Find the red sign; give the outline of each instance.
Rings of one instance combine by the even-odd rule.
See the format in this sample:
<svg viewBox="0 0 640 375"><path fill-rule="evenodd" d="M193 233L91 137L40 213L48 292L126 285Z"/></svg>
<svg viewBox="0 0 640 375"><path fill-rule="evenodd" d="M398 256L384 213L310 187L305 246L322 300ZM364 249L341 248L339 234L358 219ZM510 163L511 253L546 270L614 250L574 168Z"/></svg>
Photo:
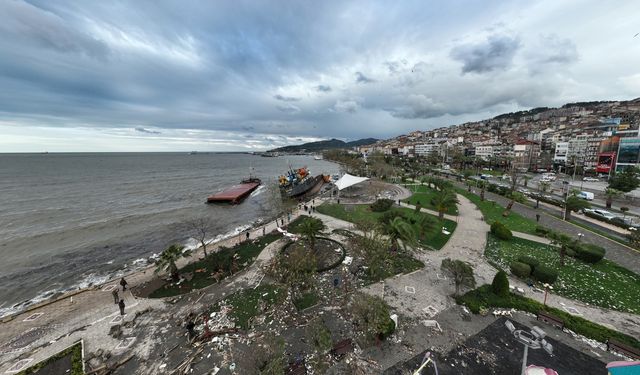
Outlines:
<svg viewBox="0 0 640 375"><path fill-rule="evenodd" d="M616 152L604 152L598 154L598 159L596 169L596 173L609 173L614 166L616 157Z"/></svg>

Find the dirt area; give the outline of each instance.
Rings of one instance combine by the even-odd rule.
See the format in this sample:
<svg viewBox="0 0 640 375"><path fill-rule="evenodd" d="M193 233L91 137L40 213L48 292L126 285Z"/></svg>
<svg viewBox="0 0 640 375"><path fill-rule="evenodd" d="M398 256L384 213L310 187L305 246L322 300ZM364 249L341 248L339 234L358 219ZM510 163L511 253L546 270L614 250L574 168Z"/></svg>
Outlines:
<svg viewBox="0 0 640 375"><path fill-rule="evenodd" d="M395 201L408 198L412 193L401 186L377 180L369 180L364 182L342 190L339 194L340 203L355 204L373 203L375 200L383 198L390 199Z"/></svg>

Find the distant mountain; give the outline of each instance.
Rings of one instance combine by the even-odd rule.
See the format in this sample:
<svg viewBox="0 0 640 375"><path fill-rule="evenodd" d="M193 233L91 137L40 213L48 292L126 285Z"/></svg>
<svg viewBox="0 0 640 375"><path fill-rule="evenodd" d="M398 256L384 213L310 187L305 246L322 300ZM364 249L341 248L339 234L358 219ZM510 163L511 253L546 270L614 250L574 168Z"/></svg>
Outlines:
<svg viewBox="0 0 640 375"><path fill-rule="evenodd" d="M366 138L349 142L345 142L341 140L335 139L326 140L307 143L299 145L294 145L277 148L269 151L276 152L316 152L331 149L343 149L376 143L378 139L372 138Z"/></svg>

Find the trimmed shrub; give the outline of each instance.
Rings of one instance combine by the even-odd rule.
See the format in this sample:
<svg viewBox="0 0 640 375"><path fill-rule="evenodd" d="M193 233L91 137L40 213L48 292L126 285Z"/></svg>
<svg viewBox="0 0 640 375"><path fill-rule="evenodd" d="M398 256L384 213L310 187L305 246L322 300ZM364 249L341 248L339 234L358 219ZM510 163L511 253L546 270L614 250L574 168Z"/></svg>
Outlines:
<svg viewBox="0 0 640 375"><path fill-rule="evenodd" d="M582 244L575 248L575 256L576 258L588 263L596 263L602 260L606 252L604 248L596 245L590 244Z"/></svg>
<svg viewBox="0 0 640 375"><path fill-rule="evenodd" d="M389 210L392 206L394 202L392 200L388 199L377 199L370 207L372 212L384 212Z"/></svg>
<svg viewBox="0 0 640 375"><path fill-rule="evenodd" d="M531 274L531 267L527 264L520 262L512 262L510 265L511 272L516 276L523 279L528 278Z"/></svg>
<svg viewBox="0 0 640 375"><path fill-rule="evenodd" d="M491 233L495 235L497 237L502 240L511 240L513 237L512 233L505 225L498 221L495 221L495 222L491 224Z"/></svg>
<svg viewBox="0 0 640 375"><path fill-rule="evenodd" d="M493 293L500 296L504 296L508 295L509 291L509 282L506 274L504 271L500 270L494 277L492 284L492 289Z"/></svg>
<svg viewBox="0 0 640 375"><path fill-rule="evenodd" d="M535 232L540 235L545 236L552 231L549 230L549 229L543 226L538 225L535 229Z"/></svg>
<svg viewBox="0 0 640 375"><path fill-rule="evenodd" d="M525 264L529 265L532 271L534 271L537 266L538 268L539 262L537 259L530 256L523 255L519 257L518 257L517 261Z"/></svg>
<svg viewBox="0 0 640 375"><path fill-rule="evenodd" d="M534 278L543 283L553 284L557 280L558 274L555 270L544 265L538 265L532 274Z"/></svg>

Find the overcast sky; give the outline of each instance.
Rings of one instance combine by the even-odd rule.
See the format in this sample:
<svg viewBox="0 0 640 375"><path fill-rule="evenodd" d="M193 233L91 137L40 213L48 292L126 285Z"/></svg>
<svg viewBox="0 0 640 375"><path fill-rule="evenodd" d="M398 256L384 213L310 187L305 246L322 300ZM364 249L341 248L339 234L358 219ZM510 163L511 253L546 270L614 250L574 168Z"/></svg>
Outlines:
<svg viewBox="0 0 640 375"><path fill-rule="evenodd" d="M640 36L640 1L456 1L290 1L286 0L252 1L28 1L0 0L0 152L256 150L332 137L350 140L367 137L385 138L412 131L483 119L505 112L540 106L557 106L571 101L630 99L640 96Z"/></svg>

